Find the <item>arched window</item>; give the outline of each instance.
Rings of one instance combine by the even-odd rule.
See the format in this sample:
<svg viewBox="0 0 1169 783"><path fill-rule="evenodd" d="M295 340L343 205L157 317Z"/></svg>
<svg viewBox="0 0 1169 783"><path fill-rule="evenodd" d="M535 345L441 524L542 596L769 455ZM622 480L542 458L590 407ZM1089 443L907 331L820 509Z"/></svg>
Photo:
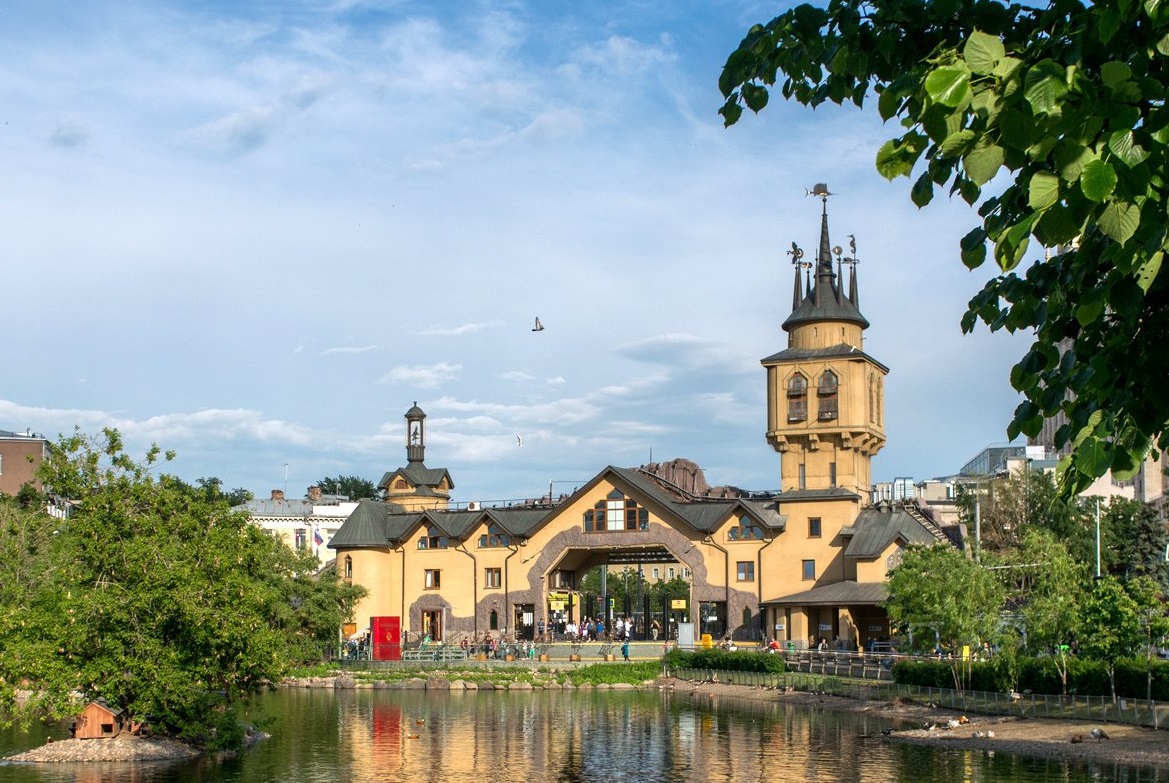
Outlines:
<svg viewBox="0 0 1169 783"><path fill-rule="evenodd" d="M491 524L487 533L480 536L478 542L478 548L494 548L510 546L510 537L498 524Z"/></svg>
<svg viewBox="0 0 1169 783"><path fill-rule="evenodd" d="M347 555L344 562L344 577L347 579L351 579L353 575L353 565L351 556Z"/></svg>
<svg viewBox="0 0 1169 783"><path fill-rule="evenodd" d="M605 532L627 530L647 530L649 521L648 510L639 506L635 500L626 497L618 490L614 490L604 500L600 501L591 509L584 512L584 528L586 532Z"/></svg>
<svg viewBox="0 0 1169 783"><path fill-rule="evenodd" d="M448 547L449 543L448 539L437 527L430 525L425 530L423 535L418 539L417 548L421 550L428 549L444 549Z"/></svg>
<svg viewBox="0 0 1169 783"><path fill-rule="evenodd" d="M836 419L838 415L838 394L839 386L838 377L832 370L826 370L820 377L817 388L818 406L818 419L823 420L829 420Z"/></svg>
<svg viewBox="0 0 1169 783"><path fill-rule="evenodd" d="M804 375L797 372L789 379L787 388L788 404L788 422L806 421L807 417L807 402L808 382Z"/></svg>
<svg viewBox="0 0 1169 783"><path fill-rule="evenodd" d="M489 620L489 630L495 631L499 630L498 612L493 608L490 613Z"/></svg>

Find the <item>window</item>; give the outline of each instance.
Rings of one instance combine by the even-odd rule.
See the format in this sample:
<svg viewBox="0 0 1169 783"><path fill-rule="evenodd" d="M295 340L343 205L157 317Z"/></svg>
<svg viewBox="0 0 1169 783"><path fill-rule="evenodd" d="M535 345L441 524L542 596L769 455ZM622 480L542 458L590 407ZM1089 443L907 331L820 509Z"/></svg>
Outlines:
<svg viewBox="0 0 1169 783"><path fill-rule="evenodd" d="M808 520L808 534L809 538L820 538L822 534L822 529L821 518L817 517L810 517Z"/></svg>
<svg viewBox="0 0 1169 783"><path fill-rule="evenodd" d="M299 550L304 548L307 544L307 531L303 528L297 528L295 531L295 548Z"/></svg>
<svg viewBox="0 0 1169 783"><path fill-rule="evenodd" d="M755 582L755 563L752 561L739 561L737 564L737 581L742 582Z"/></svg>
<svg viewBox="0 0 1169 783"><path fill-rule="evenodd" d="M682 578L687 579L691 578L691 572L689 568L683 566L682 571Z"/></svg>
<svg viewBox="0 0 1169 783"><path fill-rule="evenodd" d="M837 483L837 466L835 461L829 463L829 483L830 487L836 487Z"/></svg>
<svg viewBox="0 0 1169 783"><path fill-rule="evenodd" d="M417 548L421 550L430 549L443 549L447 548L449 544L448 540L437 527L432 525L427 527L423 535L418 539Z"/></svg>
<svg viewBox="0 0 1169 783"><path fill-rule="evenodd" d="M657 567L652 567L652 577L655 581L660 579L660 569Z"/></svg>
<svg viewBox="0 0 1169 783"><path fill-rule="evenodd" d="M798 466L798 488L802 490L806 488L806 467L803 463Z"/></svg>
<svg viewBox="0 0 1169 783"><path fill-rule="evenodd" d="M395 480L393 485L395 489L407 489L408 487L406 480L402 478L399 478Z"/></svg>
<svg viewBox="0 0 1169 783"><path fill-rule="evenodd" d="M788 400L788 422L795 422L807 420L807 391L808 387L807 380L802 374L796 373L789 379L787 392Z"/></svg>
<svg viewBox="0 0 1169 783"><path fill-rule="evenodd" d="M803 580L816 580L816 573L815 560L802 560L802 576Z"/></svg>
<svg viewBox="0 0 1169 783"><path fill-rule="evenodd" d="M351 579L353 575L353 565L351 556L347 555L344 562L344 577L347 579Z"/></svg>
<svg viewBox="0 0 1169 783"><path fill-rule="evenodd" d="M838 377L833 371L827 370L820 377L817 390L818 404L818 419L823 420L832 420L838 417Z"/></svg>
<svg viewBox="0 0 1169 783"><path fill-rule="evenodd" d="M667 571L668 575L668 579L671 580L675 578L676 574L674 567L669 567Z"/></svg>
<svg viewBox="0 0 1169 783"><path fill-rule="evenodd" d="M550 576L550 587L557 589L572 589L574 586L574 572L558 570L552 572Z"/></svg>
<svg viewBox="0 0 1169 783"><path fill-rule="evenodd" d="M727 536L728 540L733 541L740 541L763 540L764 536L763 528L757 525L748 515L744 514L739 517L738 525L729 529Z"/></svg>
<svg viewBox="0 0 1169 783"><path fill-rule="evenodd" d="M502 568L484 568L484 584L485 588L500 588L502 584Z"/></svg>
<svg viewBox="0 0 1169 783"><path fill-rule="evenodd" d="M480 536L478 542L478 548L493 548L510 546L510 537L498 524L491 524L487 533Z"/></svg>
<svg viewBox="0 0 1169 783"><path fill-rule="evenodd" d="M434 569L427 569L424 573L424 587L427 589L439 589L441 581L440 578L441 571Z"/></svg>
<svg viewBox="0 0 1169 783"><path fill-rule="evenodd" d="M584 531L589 532L603 532L627 530L647 530L649 521L648 509L638 506L635 500L625 497L619 490L614 490L606 498L584 513Z"/></svg>

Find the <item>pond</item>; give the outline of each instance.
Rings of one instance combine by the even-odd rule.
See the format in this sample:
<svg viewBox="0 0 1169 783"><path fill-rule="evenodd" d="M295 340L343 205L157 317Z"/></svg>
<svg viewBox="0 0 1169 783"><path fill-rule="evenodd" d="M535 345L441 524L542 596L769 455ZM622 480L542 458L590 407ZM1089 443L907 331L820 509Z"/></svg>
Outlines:
<svg viewBox="0 0 1169 783"><path fill-rule="evenodd" d="M0 765L0 783L259 783L416 782L437 783L505 781L583 783L687 783L705 781L777 783L819 781L850 783L1032 782L1120 780L1141 783L1165 780L1155 770L1018 758L1001 753L931 749L886 742L879 731L893 724L881 717L708 696L697 697L669 692L599 691L463 692L285 689L258 698L249 715L274 736L236 758L146 764ZM47 736L68 737L66 729L0 730L0 757L42 744Z"/></svg>

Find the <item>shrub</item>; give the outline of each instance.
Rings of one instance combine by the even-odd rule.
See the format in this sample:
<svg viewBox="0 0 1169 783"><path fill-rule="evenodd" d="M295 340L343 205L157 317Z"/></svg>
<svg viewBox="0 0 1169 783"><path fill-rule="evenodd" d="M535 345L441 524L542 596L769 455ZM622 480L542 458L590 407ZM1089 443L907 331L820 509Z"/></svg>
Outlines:
<svg viewBox="0 0 1169 783"><path fill-rule="evenodd" d="M721 671L736 671L770 673L783 673L786 669L782 656L767 654L754 651L731 651L716 649L688 651L676 649L666 654L663 658L664 665L671 669L682 668L705 669Z"/></svg>

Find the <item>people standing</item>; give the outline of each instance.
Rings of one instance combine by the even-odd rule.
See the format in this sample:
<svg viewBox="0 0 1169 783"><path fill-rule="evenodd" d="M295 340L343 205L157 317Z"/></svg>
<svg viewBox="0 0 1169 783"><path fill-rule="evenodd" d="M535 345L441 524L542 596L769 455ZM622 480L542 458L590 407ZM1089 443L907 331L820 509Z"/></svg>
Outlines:
<svg viewBox="0 0 1169 783"><path fill-rule="evenodd" d="M624 661L630 661L629 650L630 652L630 641L627 635L621 647Z"/></svg>

